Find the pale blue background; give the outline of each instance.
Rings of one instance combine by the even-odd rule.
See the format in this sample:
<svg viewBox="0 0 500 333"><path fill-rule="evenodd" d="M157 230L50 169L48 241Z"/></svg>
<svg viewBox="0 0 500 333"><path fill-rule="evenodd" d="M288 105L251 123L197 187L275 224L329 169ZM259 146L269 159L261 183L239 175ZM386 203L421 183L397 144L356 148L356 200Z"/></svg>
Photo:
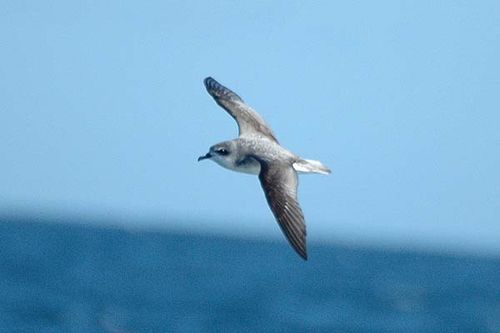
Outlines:
<svg viewBox="0 0 500 333"><path fill-rule="evenodd" d="M115 222L238 233L282 238L265 201L256 178L226 171L210 162L197 163L195 159L216 142L237 136L237 127L231 118L215 105L201 83L209 74L233 89L266 118L284 145L303 157L321 160L334 170L333 175L301 177L300 196L312 240L361 242L500 253L500 19L500 1L279 2L147 1L5 1L0 2L0 212L46 214L111 218Z"/></svg>

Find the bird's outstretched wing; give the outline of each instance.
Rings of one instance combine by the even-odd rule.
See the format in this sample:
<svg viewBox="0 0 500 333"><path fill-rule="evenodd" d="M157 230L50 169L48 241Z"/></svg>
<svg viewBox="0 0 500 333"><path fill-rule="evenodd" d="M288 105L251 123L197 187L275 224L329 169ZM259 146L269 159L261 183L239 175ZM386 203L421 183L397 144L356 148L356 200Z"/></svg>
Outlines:
<svg viewBox="0 0 500 333"><path fill-rule="evenodd" d="M278 141L271 129L260 115L250 107L235 93L219 83L214 79L208 76L204 81L205 86L209 94L214 98L218 105L225 109L237 122L239 129L239 135L243 136L259 134L264 136L278 143Z"/></svg>
<svg viewBox="0 0 500 333"><path fill-rule="evenodd" d="M297 197L298 178L296 173L292 166L282 164L261 162L261 169L259 178L269 205L281 229L296 252L305 260L307 260L306 239L306 228L303 213L298 202Z"/></svg>

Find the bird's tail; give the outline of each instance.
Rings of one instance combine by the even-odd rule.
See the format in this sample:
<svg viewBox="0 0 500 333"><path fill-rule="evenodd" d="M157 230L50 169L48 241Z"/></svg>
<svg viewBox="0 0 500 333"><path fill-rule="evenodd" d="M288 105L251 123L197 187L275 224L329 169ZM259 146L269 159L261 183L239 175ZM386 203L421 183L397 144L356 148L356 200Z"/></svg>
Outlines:
<svg viewBox="0 0 500 333"><path fill-rule="evenodd" d="M303 173L308 173L329 174L332 172L329 168L319 161L313 160L302 159L292 164L296 172Z"/></svg>

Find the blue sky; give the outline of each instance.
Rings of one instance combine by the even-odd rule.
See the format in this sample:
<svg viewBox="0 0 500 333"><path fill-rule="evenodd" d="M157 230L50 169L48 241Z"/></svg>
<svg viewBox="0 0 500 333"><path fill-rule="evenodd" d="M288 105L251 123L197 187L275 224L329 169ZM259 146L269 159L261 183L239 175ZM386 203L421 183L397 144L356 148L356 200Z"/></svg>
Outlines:
<svg viewBox="0 0 500 333"><path fill-rule="evenodd" d="M303 157L321 160L335 171L329 176L301 176L299 194L312 239L383 242L490 249L500 253L500 63L500 3L496 1L467 2L463 1L308 2L278 1L267 2L111 1L2 1L0 5L0 194L0 212L23 211L117 217L121 222L159 220L166 226L181 220L193 228L281 237L255 177L228 172L213 163L196 163L196 157L205 153L211 144L237 136L237 125L206 94L201 80L210 75L237 92L269 122L283 145Z"/></svg>

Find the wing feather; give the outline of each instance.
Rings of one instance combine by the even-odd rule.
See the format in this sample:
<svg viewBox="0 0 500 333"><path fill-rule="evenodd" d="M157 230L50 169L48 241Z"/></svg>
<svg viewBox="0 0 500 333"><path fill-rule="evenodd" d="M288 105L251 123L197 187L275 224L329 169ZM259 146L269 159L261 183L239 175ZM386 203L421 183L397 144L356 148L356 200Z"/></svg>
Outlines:
<svg viewBox="0 0 500 333"><path fill-rule="evenodd" d="M296 252L305 260L307 260L306 237L306 227L303 213L297 199L298 176L292 166L285 165L271 164L261 162L261 170L259 178L268 203L282 231Z"/></svg>
<svg viewBox="0 0 500 333"><path fill-rule="evenodd" d="M270 127L259 114L250 107L235 93L221 84L211 77L207 77L204 81L205 86L209 94L213 97L217 104L227 111L237 122L240 136L245 136L258 134L266 137L278 143L278 141Z"/></svg>

